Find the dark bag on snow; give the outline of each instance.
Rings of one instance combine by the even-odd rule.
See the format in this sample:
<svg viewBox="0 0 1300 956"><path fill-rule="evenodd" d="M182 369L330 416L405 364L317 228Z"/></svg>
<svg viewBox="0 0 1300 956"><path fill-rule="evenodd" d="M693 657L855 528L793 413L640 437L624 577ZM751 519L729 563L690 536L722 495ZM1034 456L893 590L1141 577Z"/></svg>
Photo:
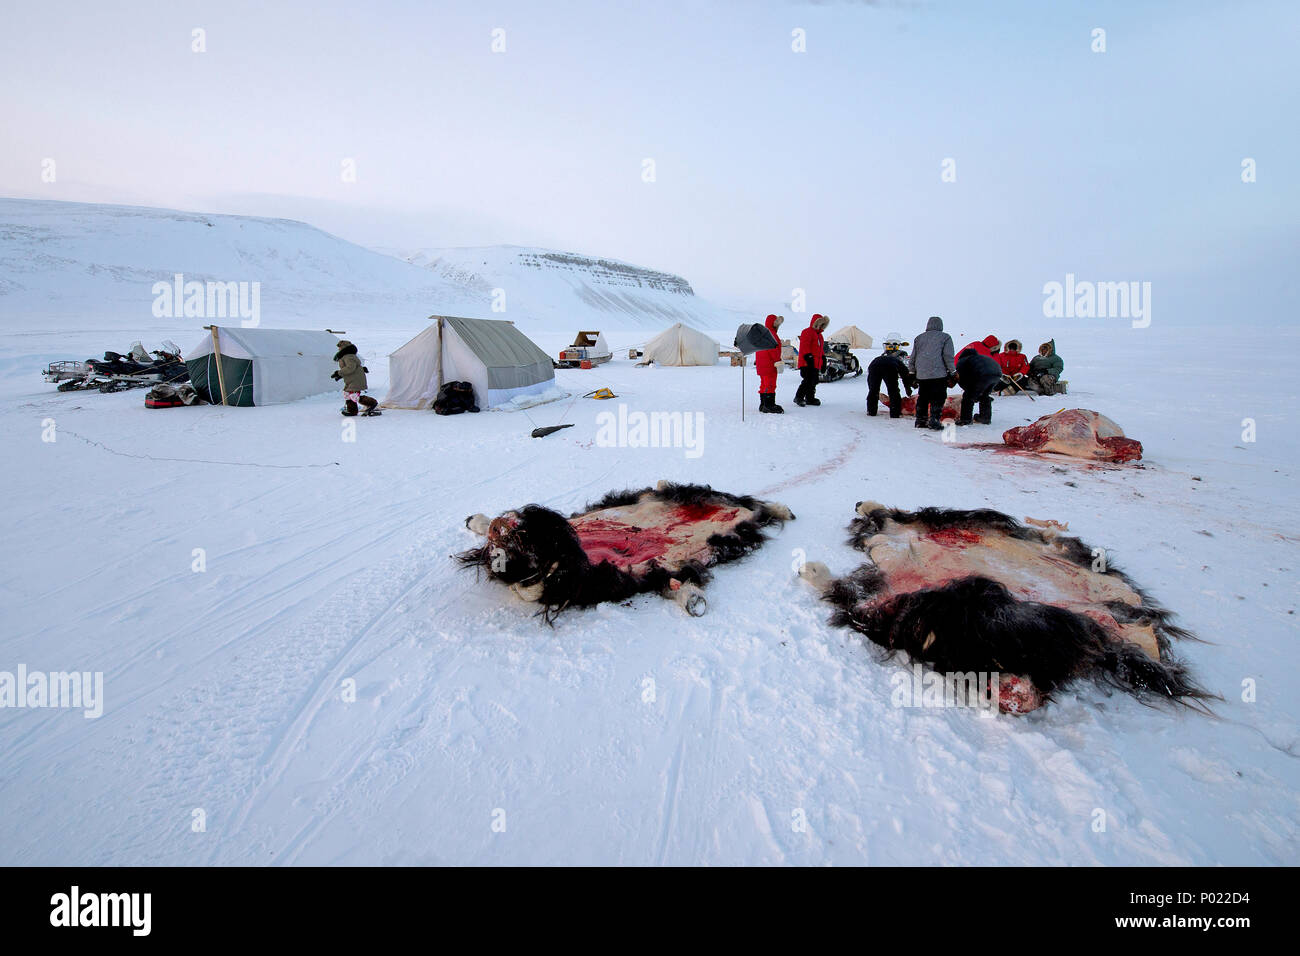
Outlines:
<svg viewBox="0 0 1300 956"><path fill-rule="evenodd" d="M472 383L465 381L446 382L440 389L432 406L435 413L442 415L451 415L466 412L479 412L480 410L476 403Z"/></svg>
<svg viewBox="0 0 1300 956"><path fill-rule="evenodd" d="M739 326L733 344L741 353L747 355L755 352L779 347L780 343L764 324L743 324Z"/></svg>
<svg viewBox="0 0 1300 956"><path fill-rule="evenodd" d="M193 386L187 383L177 384L160 383L152 388L146 395L145 404L147 408L167 408L198 404L203 402Z"/></svg>

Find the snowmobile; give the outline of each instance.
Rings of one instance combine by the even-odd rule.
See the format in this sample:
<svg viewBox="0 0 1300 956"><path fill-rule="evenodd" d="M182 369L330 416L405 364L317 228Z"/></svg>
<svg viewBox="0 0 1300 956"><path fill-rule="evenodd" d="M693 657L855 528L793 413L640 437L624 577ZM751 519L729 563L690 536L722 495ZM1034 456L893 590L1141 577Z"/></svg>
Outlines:
<svg viewBox="0 0 1300 956"><path fill-rule="evenodd" d="M824 349L824 361L819 378L820 382L834 382L847 376L854 377L862 374L863 369L858 359L852 352L848 344L840 342L826 342Z"/></svg>
<svg viewBox="0 0 1300 956"><path fill-rule="evenodd" d="M74 391L94 388L106 394L133 388L150 386L161 382L172 383L188 381L188 370L182 359L178 348L171 341L165 341L163 349L153 351L154 359L145 361L149 355L137 341L129 354L125 355L110 350L105 352L102 360L88 359L84 363L70 362L53 362L42 375L47 381L58 382L58 391Z"/></svg>

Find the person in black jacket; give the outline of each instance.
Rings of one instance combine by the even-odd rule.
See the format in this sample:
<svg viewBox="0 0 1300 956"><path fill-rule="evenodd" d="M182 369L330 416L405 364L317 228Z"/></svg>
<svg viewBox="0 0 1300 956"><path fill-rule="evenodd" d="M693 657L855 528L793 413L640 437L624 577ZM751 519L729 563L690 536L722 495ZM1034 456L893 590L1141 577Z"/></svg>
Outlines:
<svg viewBox="0 0 1300 956"><path fill-rule="evenodd" d="M906 344L897 333L891 333L884 339L884 352L870 362L867 368L867 414L874 418L878 412L879 394L882 383L886 386L889 397L889 418L894 419L900 418L902 414L902 401L899 386L901 380L909 398L912 393L911 377L907 367L906 354L899 347Z"/></svg>
<svg viewBox="0 0 1300 956"><path fill-rule="evenodd" d="M982 343L974 343L960 351L956 361L956 370L958 382L963 390L960 413L956 423L961 426L970 425L973 421L980 424L992 424L992 388L1001 381L1002 374L1000 366L991 354L992 348L987 339ZM979 407L979 413L971 417L977 402ZM980 351L979 345L986 347L984 351Z"/></svg>

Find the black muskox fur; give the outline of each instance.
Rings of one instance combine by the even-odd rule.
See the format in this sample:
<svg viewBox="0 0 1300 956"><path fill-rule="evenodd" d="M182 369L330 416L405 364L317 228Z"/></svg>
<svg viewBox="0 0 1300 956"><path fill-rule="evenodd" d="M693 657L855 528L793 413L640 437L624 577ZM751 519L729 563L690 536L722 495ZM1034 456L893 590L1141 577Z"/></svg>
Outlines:
<svg viewBox="0 0 1300 956"><path fill-rule="evenodd" d="M1171 613L1150 599L1140 588L1108 562L1104 573L1119 577L1141 597L1141 606L1109 601L1106 609L1121 623L1151 624L1163 659L1155 662L1134 644L1117 641L1096 621L1070 609L1019 599L999 582L977 575L870 603L886 586L886 575L873 564L863 565L850 575L832 582L822 596L837 608L830 623L855 629L891 656L901 650L943 672L995 672L1029 677L1044 698L1067 682L1084 677L1134 693L1141 698L1170 700L1191 704L1217 697L1197 686L1169 652L1170 638L1194 638L1189 632L1170 623ZM997 511L927 508L912 512L879 508L850 522L850 543L859 550L867 550L866 540L884 530L887 519L903 525L921 523L931 530L960 529L1001 532L1018 539L1052 545L1056 555L1092 572L1095 551L1076 537L1047 535Z"/></svg>
<svg viewBox="0 0 1300 956"><path fill-rule="evenodd" d="M671 572L652 562L644 573L634 575L604 560L594 565L586 554L571 523L559 513L534 503L518 509L519 525L515 535L519 547L509 549L505 570L492 570L489 544L456 555L463 566L483 568L490 576L505 583L531 587L541 582L540 613L549 625L566 609L588 607L607 601L618 601L643 593L664 591L673 580L702 587L711 577L709 566L733 561L758 548L765 541L764 527L784 521L759 499L716 491L706 485L664 483L661 487L612 492L569 517L574 518L598 510L635 504L648 492L654 499L681 504L717 504L741 507L754 512L754 518L739 523L724 534L714 534L707 539L712 559L706 563L692 561Z"/></svg>

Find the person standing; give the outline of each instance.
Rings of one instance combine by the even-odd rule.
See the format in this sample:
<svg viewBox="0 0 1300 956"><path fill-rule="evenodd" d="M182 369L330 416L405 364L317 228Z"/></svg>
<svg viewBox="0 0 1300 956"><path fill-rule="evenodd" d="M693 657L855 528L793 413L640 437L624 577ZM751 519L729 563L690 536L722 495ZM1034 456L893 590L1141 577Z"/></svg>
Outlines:
<svg viewBox="0 0 1300 956"><path fill-rule="evenodd" d="M823 332L829 323L829 319L820 314L813 314L809 326L800 333L799 344L798 368L801 376L801 383L796 392L794 401L797 406L813 405L818 407L821 403L815 394L821 371L824 366L824 343Z"/></svg>
<svg viewBox="0 0 1300 956"><path fill-rule="evenodd" d="M342 381L345 404L341 414L348 417L358 415L358 403L366 408L361 414L367 416L378 415L376 399L363 394L368 386L366 374L368 370L361 362L357 354L357 347L348 340L340 340L334 359L340 368L331 375L333 379Z"/></svg>
<svg viewBox="0 0 1300 956"><path fill-rule="evenodd" d="M940 416L946 399L949 378L957 373L954 358L954 346L951 336L943 331L943 320L935 315L928 320L926 331L915 337L912 352L908 360L908 370L916 378L918 394L915 427L941 430Z"/></svg>
<svg viewBox="0 0 1300 956"><path fill-rule="evenodd" d="M905 354L900 350L900 346L906 344L898 333L891 333L884 339L884 352L870 362L867 369L867 414L873 418L878 414L879 392L882 382L887 387L889 398L889 418L900 419L902 412L902 400L899 387L900 378L909 398L913 392Z"/></svg>
<svg viewBox="0 0 1300 956"><path fill-rule="evenodd" d="M774 348L759 350L755 356L755 364L759 377L759 396L760 402L759 411L763 413L784 413L784 408L776 403L775 397L777 378L779 367L782 363L782 348L778 329L784 320L783 316L768 314L764 323L766 328L770 331L777 343Z"/></svg>

